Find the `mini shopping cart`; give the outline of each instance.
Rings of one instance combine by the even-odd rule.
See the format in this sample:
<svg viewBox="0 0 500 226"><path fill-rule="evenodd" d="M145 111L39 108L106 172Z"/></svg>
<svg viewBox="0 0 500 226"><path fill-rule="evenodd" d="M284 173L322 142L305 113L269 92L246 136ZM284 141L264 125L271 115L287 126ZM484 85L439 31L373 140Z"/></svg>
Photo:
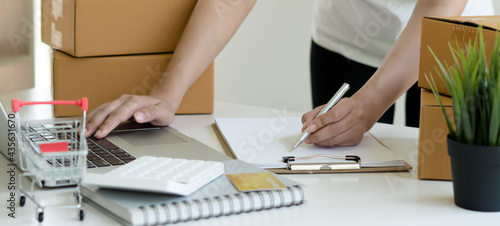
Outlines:
<svg viewBox="0 0 500 226"><path fill-rule="evenodd" d="M18 138L18 146L20 150L20 167L24 172L19 176L20 192L20 207L24 206L27 197L33 201L37 206L36 217L39 222L44 221L44 208L78 208L78 216L81 221L84 217L84 212L82 204L81 188L81 184L86 168L86 158L88 151L86 140L84 135L85 127L86 113L88 106L87 98L74 101L23 102L15 99L12 100L12 109L16 116L16 134ZM25 122L21 123L19 112L20 108L27 105L39 105L39 104L62 105L75 105L80 106L83 112L83 120L41 122L43 121L29 122ZM43 188L46 181L56 181L56 183L62 182L64 184L75 184L77 205L44 205L35 197L35 183ZM30 177L32 180L30 192L23 190L22 183L22 177Z"/></svg>

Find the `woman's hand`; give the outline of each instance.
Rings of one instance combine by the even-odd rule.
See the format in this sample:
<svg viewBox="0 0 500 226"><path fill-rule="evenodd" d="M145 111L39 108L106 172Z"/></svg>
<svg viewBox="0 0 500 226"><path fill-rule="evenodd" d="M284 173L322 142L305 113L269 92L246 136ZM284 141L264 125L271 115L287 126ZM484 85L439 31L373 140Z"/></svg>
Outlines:
<svg viewBox="0 0 500 226"><path fill-rule="evenodd" d="M175 115L175 109L164 100L152 96L136 95L128 95L123 95L115 100L102 105L90 112L87 118L87 130L85 134L86 138L92 135L97 138L102 138L109 134L120 123L133 117L134 120L139 123L150 123L157 126L166 126L173 122Z"/></svg>
<svg viewBox="0 0 500 226"><path fill-rule="evenodd" d="M303 131L307 128L311 134L305 143L314 144L321 146L353 146L360 143L366 130L365 116L366 114L361 103L351 98L343 98L330 110L323 114L315 118L324 106L324 105L318 107L309 112L305 113L302 117L303 126L302 131Z"/></svg>

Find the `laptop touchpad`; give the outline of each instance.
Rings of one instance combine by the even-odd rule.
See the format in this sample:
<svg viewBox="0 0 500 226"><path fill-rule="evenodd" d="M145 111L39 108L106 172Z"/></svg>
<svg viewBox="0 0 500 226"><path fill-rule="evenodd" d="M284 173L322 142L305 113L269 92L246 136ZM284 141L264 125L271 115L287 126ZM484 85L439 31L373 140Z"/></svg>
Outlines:
<svg viewBox="0 0 500 226"><path fill-rule="evenodd" d="M182 143L186 143L187 141L165 130L161 129L154 129L150 130L124 132L120 132L114 133L128 143L133 146L143 146L160 145L169 144Z"/></svg>

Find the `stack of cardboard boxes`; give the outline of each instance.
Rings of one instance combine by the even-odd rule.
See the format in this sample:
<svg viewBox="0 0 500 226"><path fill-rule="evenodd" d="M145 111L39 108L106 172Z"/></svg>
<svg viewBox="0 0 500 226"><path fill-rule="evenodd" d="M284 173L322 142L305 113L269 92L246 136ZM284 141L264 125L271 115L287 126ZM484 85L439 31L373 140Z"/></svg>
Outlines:
<svg viewBox="0 0 500 226"><path fill-rule="evenodd" d="M437 87L448 115L453 116L452 101L446 88L437 75L436 69L438 66L434 58L429 50L429 46L441 62L446 62L451 65L454 61L449 47L449 43L456 48L456 41L463 50L469 40L474 41L478 25L483 25L483 33L486 44L486 52L488 64L495 39L496 31L500 24L500 16L480 16L476 17L457 17L435 18L424 18L422 22L422 32L418 86L422 88L421 93L421 109L420 122L418 174L420 179L451 180L451 170L450 161L447 150L446 136L449 132L442 111L430 89L430 86L426 79L426 76L432 76L437 84Z"/></svg>
<svg viewBox="0 0 500 226"><path fill-rule="evenodd" d="M84 96L89 98L89 111L104 103L114 100L124 94L146 95L157 84L170 60L177 44L197 1L193 0L70 0L42 0L42 41L53 48L52 61L53 91L54 99L77 99ZM186 93L177 112L178 114L213 113L214 72L212 63ZM56 107L54 110L55 116L70 116L82 114L76 108L62 108Z"/></svg>

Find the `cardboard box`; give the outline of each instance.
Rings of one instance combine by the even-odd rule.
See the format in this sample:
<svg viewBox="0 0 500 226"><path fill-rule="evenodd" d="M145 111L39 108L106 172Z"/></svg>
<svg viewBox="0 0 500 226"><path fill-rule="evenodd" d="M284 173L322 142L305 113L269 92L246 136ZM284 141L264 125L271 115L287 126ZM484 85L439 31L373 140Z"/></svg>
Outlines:
<svg viewBox="0 0 500 226"><path fill-rule="evenodd" d="M172 54L156 54L102 57L75 58L54 49L52 58L53 70L53 91L54 99L59 100L78 99L82 97L88 97L89 101L89 111L105 103L113 100L119 97L123 94L129 94L146 95L158 82L171 58ZM176 114L184 114L213 113L214 91L214 68L212 63L191 87L187 91ZM55 106L54 111L55 116L80 116L82 111L78 108Z"/></svg>
<svg viewBox="0 0 500 226"><path fill-rule="evenodd" d="M422 24L421 49L420 54L420 64L418 86L427 89L431 88L425 77L426 74L432 76L437 85L439 92L446 95L450 95L448 91L437 75L435 68L438 68L438 65L428 48L428 45L442 63L447 62L449 66L455 64L449 46L449 42L456 49L455 39L459 44L460 48L465 49L465 45L469 40L474 41L477 30L477 25L483 25L483 33L486 44L486 50L488 65L489 65L491 53L494 45L496 29L500 23L500 16L471 16L467 17L455 17L435 18L427 17L423 19Z"/></svg>
<svg viewBox="0 0 500 226"><path fill-rule="evenodd" d="M197 1L192 0L62 0L42 0L42 28L42 41L56 49L78 57L112 55L155 53L173 52Z"/></svg>
<svg viewBox="0 0 500 226"><path fill-rule="evenodd" d="M451 180L451 170L450 159L447 150L447 136L449 133L444 116L440 107L432 92L428 90L422 89L421 94L421 105L419 137L418 154L418 173L419 179ZM450 97L441 95L441 99L449 116L453 119L452 99Z"/></svg>

